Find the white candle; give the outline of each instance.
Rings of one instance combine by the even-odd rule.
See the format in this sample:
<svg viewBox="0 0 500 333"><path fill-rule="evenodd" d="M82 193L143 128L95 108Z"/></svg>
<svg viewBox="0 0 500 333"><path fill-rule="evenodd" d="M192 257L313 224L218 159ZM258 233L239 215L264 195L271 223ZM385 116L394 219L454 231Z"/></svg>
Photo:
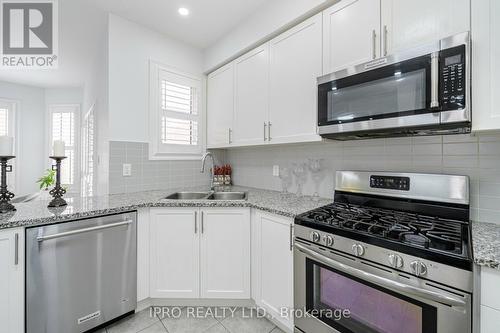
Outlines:
<svg viewBox="0 0 500 333"><path fill-rule="evenodd" d="M61 140L55 140L53 143L53 156L60 157L66 156L65 155L65 142Z"/></svg>
<svg viewBox="0 0 500 333"><path fill-rule="evenodd" d="M13 156L13 137L9 136L0 136L0 156Z"/></svg>

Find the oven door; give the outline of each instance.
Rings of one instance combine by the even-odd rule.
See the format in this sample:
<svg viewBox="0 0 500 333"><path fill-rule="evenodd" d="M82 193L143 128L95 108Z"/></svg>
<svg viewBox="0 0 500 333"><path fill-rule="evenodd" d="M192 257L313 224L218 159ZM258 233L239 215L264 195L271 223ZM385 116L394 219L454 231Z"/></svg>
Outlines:
<svg viewBox="0 0 500 333"><path fill-rule="evenodd" d="M348 70L338 72L318 79L318 122L320 134L326 134L406 127L425 126L435 126L440 124L438 88L439 84L439 52L434 52L404 60L400 60L397 56L391 56L360 65ZM366 70L367 66L373 66L377 68Z"/></svg>
<svg viewBox="0 0 500 333"><path fill-rule="evenodd" d="M371 263L296 241L294 253L295 324L296 332L317 333L443 333L471 333L471 295L466 293L439 285Z"/></svg>

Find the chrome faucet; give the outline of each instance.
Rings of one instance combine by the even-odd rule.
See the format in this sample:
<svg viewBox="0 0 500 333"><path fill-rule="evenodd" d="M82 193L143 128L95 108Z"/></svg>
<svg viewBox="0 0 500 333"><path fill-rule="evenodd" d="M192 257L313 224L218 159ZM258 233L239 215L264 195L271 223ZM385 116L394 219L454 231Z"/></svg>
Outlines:
<svg viewBox="0 0 500 333"><path fill-rule="evenodd" d="M205 162L208 156L209 157L210 157L212 161L212 172L210 182L210 190L214 191L214 184L213 186L215 167L215 161L213 156L211 152L206 152L202 157L201 164L201 168L200 172L203 173L205 172Z"/></svg>

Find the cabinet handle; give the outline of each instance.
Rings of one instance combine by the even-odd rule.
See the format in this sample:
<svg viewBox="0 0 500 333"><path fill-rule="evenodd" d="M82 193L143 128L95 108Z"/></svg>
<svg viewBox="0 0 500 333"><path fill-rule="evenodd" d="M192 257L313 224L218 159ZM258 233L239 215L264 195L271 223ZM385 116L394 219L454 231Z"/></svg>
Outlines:
<svg viewBox="0 0 500 333"><path fill-rule="evenodd" d="M293 251L293 226L294 225L290 224L289 233L290 231L290 251Z"/></svg>
<svg viewBox="0 0 500 333"><path fill-rule="evenodd" d="M228 128L228 142L229 144L233 143L230 141L232 140L231 138L232 132L231 128Z"/></svg>
<svg viewBox="0 0 500 333"><path fill-rule="evenodd" d="M201 232L203 235L204 231L204 213L202 210L201 215Z"/></svg>
<svg viewBox="0 0 500 333"><path fill-rule="evenodd" d="M15 258L14 262L16 266L18 265L19 261L19 235L17 232L15 235Z"/></svg>
<svg viewBox="0 0 500 333"><path fill-rule="evenodd" d="M270 121L268 121L268 141L271 141L271 125L272 125Z"/></svg>
<svg viewBox="0 0 500 333"><path fill-rule="evenodd" d="M195 229L194 233L197 234L198 230L197 229L197 213L199 212L195 211L194 214L195 218L194 219L194 231Z"/></svg>
<svg viewBox="0 0 500 333"><path fill-rule="evenodd" d="M267 125L265 121L264 123L264 133L263 131L264 135L264 141L267 141L266 134L266 129Z"/></svg>
<svg viewBox="0 0 500 333"><path fill-rule="evenodd" d="M376 31L374 28L372 31L372 58L375 59L376 59Z"/></svg>
<svg viewBox="0 0 500 333"><path fill-rule="evenodd" d="M388 48L387 44L388 38L388 30L387 25L384 25L383 32L384 51L384 56L387 56L388 52Z"/></svg>
<svg viewBox="0 0 500 333"><path fill-rule="evenodd" d="M433 108L439 107L439 56L437 52L436 52L431 55L431 100L430 107Z"/></svg>

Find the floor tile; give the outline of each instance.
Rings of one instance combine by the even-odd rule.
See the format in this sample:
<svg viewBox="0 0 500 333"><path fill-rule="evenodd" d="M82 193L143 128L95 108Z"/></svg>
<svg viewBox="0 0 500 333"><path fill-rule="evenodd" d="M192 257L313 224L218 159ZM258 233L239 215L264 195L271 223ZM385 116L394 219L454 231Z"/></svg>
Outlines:
<svg viewBox="0 0 500 333"><path fill-rule="evenodd" d="M274 324L273 324L265 318L257 317L257 314L255 310L244 308L237 311L234 316L230 316L223 320L221 322L226 329L233 333L268 333L274 328Z"/></svg>
<svg viewBox="0 0 500 333"><path fill-rule="evenodd" d="M204 332L205 333L231 333L220 323L213 326Z"/></svg>
<svg viewBox="0 0 500 333"><path fill-rule="evenodd" d="M154 324L159 322L159 319L155 317L151 317L150 314L149 308L135 314L125 318L114 324L106 328L108 333L136 333L144 329L149 327Z"/></svg>
<svg viewBox="0 0 500 333"><path fill-rule="evenodd" d="M152 325L145 329L138 332L139 333L166 333L167 331L162 323L160 321L157 323Z"/></svg>
<svg viewBox="0 0 500 333"><path fill-rule="evenodd" d="M193 316L193 312L188 312L188 308L183 308L180 318L163 318L161 319L166 328L169 333L201 333L218 324L218 321L214 318L210 316L203 316L202 318L198 318Z"/></svg>

